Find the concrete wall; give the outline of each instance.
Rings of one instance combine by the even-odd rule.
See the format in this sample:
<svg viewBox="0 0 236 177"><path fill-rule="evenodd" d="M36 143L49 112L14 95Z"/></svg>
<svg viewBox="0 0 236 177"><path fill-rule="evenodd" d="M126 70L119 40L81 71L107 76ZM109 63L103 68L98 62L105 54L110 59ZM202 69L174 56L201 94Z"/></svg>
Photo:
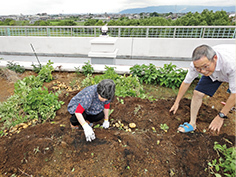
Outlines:
<svg viewBox="0 0 236 177"><path fill-rule="evenodd" d="M115 45L118 49L117 58L127 59L125 58L134 59L152 59L185 60L189 60L192 52L195 47L202 44L207 44L211 46L224 43L229 44L235 44L235 39L201 39L159 38L118 38ZM88 54L91 49L90 41L95 38L83 37L28 37L0 36L0 54L7 54L34 55L33 51L30 44L32 44L37 54L43 56L67 56L84 57L88 57Z"/></svg>

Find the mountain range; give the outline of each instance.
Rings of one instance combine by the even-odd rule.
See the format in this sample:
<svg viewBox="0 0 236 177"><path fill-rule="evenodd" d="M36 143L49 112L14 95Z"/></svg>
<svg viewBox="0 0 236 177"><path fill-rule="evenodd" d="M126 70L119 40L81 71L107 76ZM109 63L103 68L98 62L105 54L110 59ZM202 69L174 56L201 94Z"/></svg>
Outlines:
<svg viewBox="0 0 236 177"><path fill-rule="evenodd" d="M215 11L219 11L223 10L227 12L235 12L235 6L198 6L180 5L166 5L164 6L151 6L143 8L136 8L126 9L119 12L121 14L132 14L147 13L151 13L155 12L160 13L170 13L168 12L177 13L186 13L191 12L193 13L198 12L200 13L205 9L211 10L215 12Z"/></svg>

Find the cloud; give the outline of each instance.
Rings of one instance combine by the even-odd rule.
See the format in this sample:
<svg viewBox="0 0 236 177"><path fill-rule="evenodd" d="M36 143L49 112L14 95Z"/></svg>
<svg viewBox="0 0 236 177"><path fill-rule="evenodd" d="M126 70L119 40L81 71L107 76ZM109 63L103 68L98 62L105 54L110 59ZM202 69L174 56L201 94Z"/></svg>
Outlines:
<svg viewBox="0 0 236 177"><path fill-rule="evenodd" d="M30 14L42 13L44 12L49 14L70 13L114 13L130 8L141 8L150 6L171 5L201 5L206 6L210 5L219 6L235 6L235 0L195 0L197 1L189 0L131 0L85 0L82 2L78 0L37 0L5 0L1 2L0 11L0 15L19 14L21 13L25 15Z"/></svg>

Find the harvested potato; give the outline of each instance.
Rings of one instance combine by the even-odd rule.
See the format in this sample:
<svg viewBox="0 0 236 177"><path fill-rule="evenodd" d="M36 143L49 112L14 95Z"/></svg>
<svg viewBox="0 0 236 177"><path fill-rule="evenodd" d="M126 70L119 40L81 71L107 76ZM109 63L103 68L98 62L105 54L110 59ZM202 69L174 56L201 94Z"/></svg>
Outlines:
<svg viewBox="0 0 236 177"><path fill-rule="evenodd" d="M134 123L129 123L129 127L131 128L135 128L136 126L136 124Z"/></svg>

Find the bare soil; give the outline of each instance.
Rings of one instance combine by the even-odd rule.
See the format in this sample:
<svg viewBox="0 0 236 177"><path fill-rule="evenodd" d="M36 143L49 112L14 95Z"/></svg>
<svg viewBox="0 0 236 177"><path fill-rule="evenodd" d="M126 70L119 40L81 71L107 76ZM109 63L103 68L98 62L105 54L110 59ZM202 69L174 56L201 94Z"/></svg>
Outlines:
<svg viewBox="0 0 236 177"><path fill-rule="evenodd" d="M189 133L185 134L177 132L178 126L184 122L189 121L190 107L190 99L186 98L182 99L179 109L175 115L169 113L169 109L173 105L175 97L167 93L161 93L163 98L156 101L143 100L139 98L129 97L123 98L124 104L115 99L110 106L115 111L110 115L111 125L109 129L94 128L96 136L96 139L92 142L86 142L83 130L81 127L77 130L71 130L69 123L70 114L67 111L67 106L70 100L78 91L67 92L63 89L59 99L65 102L61 109L57 111L57 115L53 121L48 121L42 124L32 125L18 133L14 133L10 136L0 137L0 172L1 176L14 176L54 177L61 176L66 177L91 176L98 177L102 176L107 177L155 176L181 176L185 177L190 176L211 176L207 163L212 160L218 158L217 152L212 148L217 140L221 145L225 144L230 147L235 145L235 111L229 112L229 120L226 120L219 135L208 131L208 125L222 107L221 101L225 102L229 94L225 93L229 85L223 84L217 92L212 98L204 98L203 104L200 110L197 123L197 130L193 133ZM0 76L0 102L5 101L8 97L14 93L14 80L7 78L5 73ZM78 78L75 73L59 72L53 73L55 80L68 84L75 79L83 79L83 77ZM127 126L130 122L134 123L138 126L130 132L128 132L113 126L118 121ZM29 70L23 74L15 76L20 79L34 73ZM163 131L160 127L161 124L166 124L170 127L167 132ZM45 84L53 92L53 81Z"/></svg>

